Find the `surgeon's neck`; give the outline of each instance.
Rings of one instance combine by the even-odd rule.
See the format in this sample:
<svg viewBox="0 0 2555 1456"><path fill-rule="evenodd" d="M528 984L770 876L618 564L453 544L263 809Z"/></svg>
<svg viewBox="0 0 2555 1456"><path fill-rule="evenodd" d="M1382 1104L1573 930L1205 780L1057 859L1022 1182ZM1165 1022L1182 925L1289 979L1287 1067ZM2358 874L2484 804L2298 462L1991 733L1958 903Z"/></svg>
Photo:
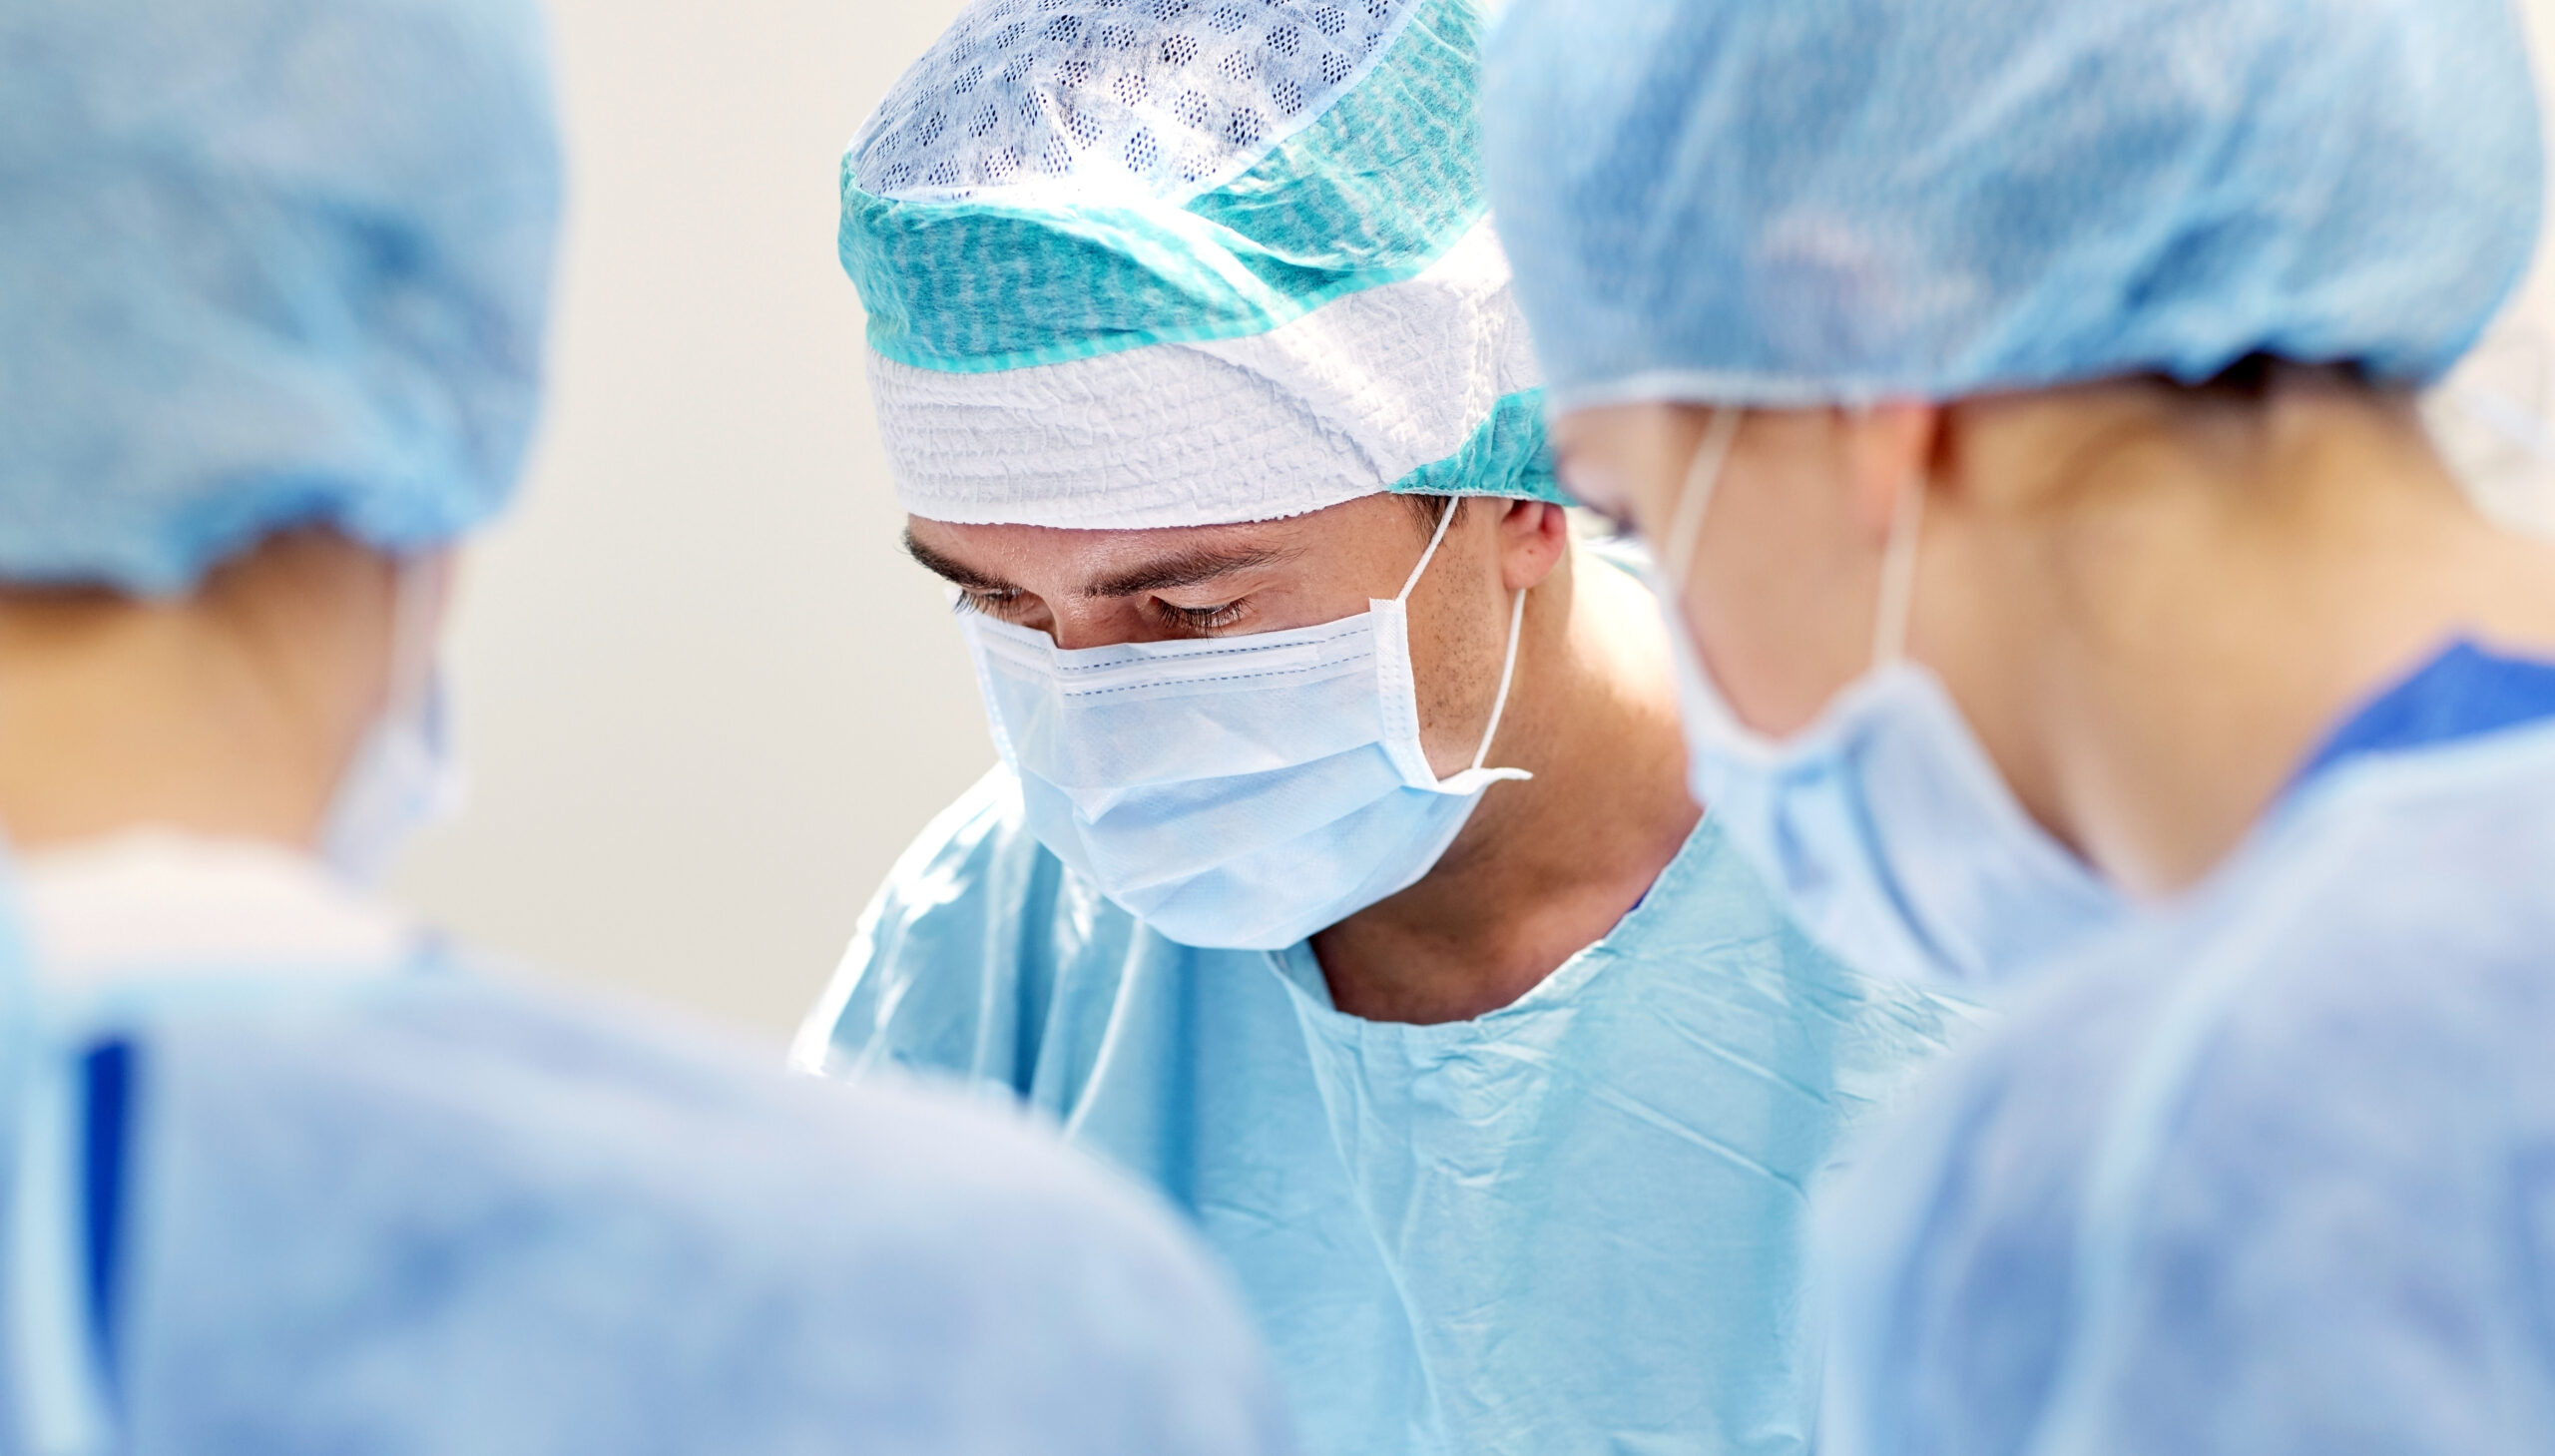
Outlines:
<svg viewBox="0 0 2555 1456"><path fill-rule="evenodd" d="M280 535L216 570L194 594L166 600L135 599L97 590L0 591L0 823L15 846L36 850L146 826L307 847L315 839L330 793L386 689L394 570L387 559L323 531Z"/></svg>
<svg viewBox="0 0 2555 1456"><path fill-rule="evenodd" d="M1687 795L1669 645L1651 596L1624 572L1577 549L1528 598L1515 686L1489 761L1532 771L1532 780L1494 783L1447 854L1418 884L1315 935L1311 942L1338 1010L1370 1020L1426 1024L1470 1019L1513 1003L1581 950L1601 939L1638 903L1687 841L1701 815Z"/></svg>
<svg viewBox="0 0 2555 1456"><path fill-rule="evenodd" d="M2232 853L2325 737L2355 710L2461 636L2513 654L2555 660L2555 550L2488 525L2431 450L2408 401L2306 381L2281 385L2254 427L2193 437L2152 387L2112 386L1962 406L1927 513L1913 621L1913 651L1935 668L2027 809L2116 883L2151 898L2192 885Z"/></svg>

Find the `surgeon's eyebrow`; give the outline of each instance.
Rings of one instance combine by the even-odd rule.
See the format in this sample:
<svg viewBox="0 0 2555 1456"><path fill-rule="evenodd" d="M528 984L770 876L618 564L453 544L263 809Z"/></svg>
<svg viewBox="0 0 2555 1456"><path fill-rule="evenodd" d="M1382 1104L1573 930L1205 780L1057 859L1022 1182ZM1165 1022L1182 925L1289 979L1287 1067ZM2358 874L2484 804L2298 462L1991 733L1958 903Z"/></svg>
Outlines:
<svg viewBox="0 0 2555 1456"><path fill-rule="evenodd" d="M1238 573L1290 561L1300 554L1300 548L1254 547L1228 548L1199 547L1170 555L1086 585L1081 594L1088 598L1117 598L1195 587ZM964 590L991 596L1018 591L1014 584L995 578L942 554L918 540L908 530L904 537L904 549L915 562Z"/></svg>
<svg viewBox="0 0 2555 1456"><path fill-rule="evenodd" d="M1118 598L1197 587L1239 573L1287 562L1300 554L1300 548L1256 547L1223 549L1204 547L1179 552L1088 585L1083 595L1094 598Z"/></svg>
<svg viewBox="0 0 2555 1456"><path fill-rule="evenodd" d="M933 550L916 539L908 529L904 536L904 546L907 553L916 563L962 589L986 595L997 595L1018 590L1013 585L988 576Z"/></svg>

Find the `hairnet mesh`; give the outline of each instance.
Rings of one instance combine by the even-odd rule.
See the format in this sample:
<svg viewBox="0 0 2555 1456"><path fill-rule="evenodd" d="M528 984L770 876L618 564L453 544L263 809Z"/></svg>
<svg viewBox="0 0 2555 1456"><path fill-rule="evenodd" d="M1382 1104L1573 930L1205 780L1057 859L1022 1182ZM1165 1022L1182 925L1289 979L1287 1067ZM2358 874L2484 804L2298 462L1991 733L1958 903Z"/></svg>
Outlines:
<svg viewBox="0 0 2555 1456"><path fill-rule="evenodd" d="M1486 68L1485 138L1493 203L1559 403L1649 396L1770 404L1972 393L2155 370L2196 381L2253 352L2358 365L2390 382L2436 379L2472 341L2530 260L2542 191L2538 126L2522 33L2504 0L1816 0L1773 6L1714 0L1521 0L1503 19Z"/></svg>
<svg viewBox="0 0 2555 1456"><path fill-rule="evenodd" d="M968 9L893 88L854 147L858 186L884 198L958 197L1070 178L1113 182L1159 198L1226 180L1322 112L1346 89L1416 7L1411 0L993 0Z"/></svg>
<svg viewBox="0 0 2555 1456"><path fill-rule="evenodd" d="M532 425L558 179L539 18L526 0L86 0L0 7L0 580L103 584L139 593L185 590L209 567L281 527L324 522L385 551L430 546L479 523L507 499Z"/></svg>
<svg viewBox="0 0 2555 1456"><path fill-rule="evenodd" d="M853 143L844 163L839 252L866 305L872 394L904 504L931 519L1137 530L1271 519L1393 489L1558 497L1543 445L1533 364L1475 167L1481 5L1471 0L980 0L906 73Z"/></svg>

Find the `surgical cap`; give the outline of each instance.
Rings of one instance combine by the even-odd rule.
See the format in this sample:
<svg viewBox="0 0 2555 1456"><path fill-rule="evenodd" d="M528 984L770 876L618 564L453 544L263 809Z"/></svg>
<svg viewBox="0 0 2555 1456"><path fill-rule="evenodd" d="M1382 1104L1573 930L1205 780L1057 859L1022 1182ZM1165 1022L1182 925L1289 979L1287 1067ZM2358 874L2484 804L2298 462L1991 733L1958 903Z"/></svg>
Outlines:
<svg viewBox="0 0 2555 1456"><path fill-rule="evenodd" d="M1538 377L1476 170L1480 8L1470 0L978 0L903 77L854 140L843 164L840 254L866 305L871 387L903 504L927 519L1124 530L1287 517L1388 490L1561 499L1544 452Z"/></svg>
<svg viewBox="0 0 2555 1456"><path fill-rule="evenodd" d="M211 567L280 529L322 523L388 553L432 547L482 522L509 498L532 424L559 177L542 31L529 0L23 0L0 8L0 581L102 585L143 595L186 591Z"/></svg>
<svg viewBox="0 0 2555 1456"><path fill-rule="evenodd" d="M1486 66L1486 166L1500 224L1559 406L1654 398L1776 406L1963 395L2153 372L2195 383L2255 353L2361 366L2374 380L2432 382L2465 351L2530 262L2542 203L2539 131L2522 28L2500 0L1522 0L1504 17Z"/></svg>

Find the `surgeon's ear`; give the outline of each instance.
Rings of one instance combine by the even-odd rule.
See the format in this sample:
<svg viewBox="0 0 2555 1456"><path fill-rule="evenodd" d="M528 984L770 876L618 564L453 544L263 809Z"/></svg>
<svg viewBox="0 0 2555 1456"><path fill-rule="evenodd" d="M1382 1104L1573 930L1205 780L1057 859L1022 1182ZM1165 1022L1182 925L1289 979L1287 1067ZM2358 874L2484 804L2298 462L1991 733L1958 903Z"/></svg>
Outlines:
<svg viewBox="0 0 2555 1456"><path fill-rule="evenodd" d="M1537 587L1549 576L1567 552L1569 544L1568 518L1564 507L1545 501L1480 498L1484 504L1495 504L1503 509L1497 527L1504 589L1512 592Z"/></svg>
<svg viewBox="0 0 2555 1456"><path fill-rule="evenodd" d="M1932 404L1900 401L1883 403L1839 411L1842 451L1857 522L1875 541L1886 540L1895 515L1900 491L1927 488L1936 475L1932 467L1940 423L1940 411Z"/></svg>

